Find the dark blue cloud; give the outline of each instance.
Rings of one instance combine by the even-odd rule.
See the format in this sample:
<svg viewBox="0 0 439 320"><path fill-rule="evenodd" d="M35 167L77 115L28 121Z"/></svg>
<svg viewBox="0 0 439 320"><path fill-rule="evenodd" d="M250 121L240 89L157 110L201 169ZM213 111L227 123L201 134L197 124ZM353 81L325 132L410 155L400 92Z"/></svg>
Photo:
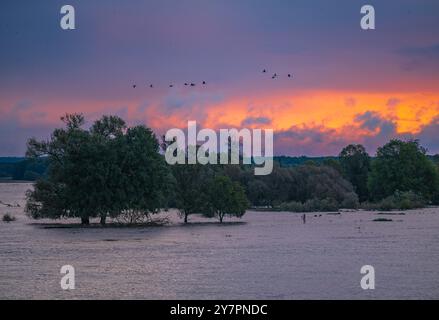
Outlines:
<svg viewBox="0 0 439 320"><path fill-rule="evenodd" d="M13 106L10 112L4 112L0 114L0 156L24 156L25 152L26 144L29 138L34 137L41 139L47 139L50 135L50 129L41 120L47 115L43 112L39 112L34 110L29 110L31 103L28 101L21 101ZM23 124L23 117L19 114L24 111L29 111L28 118L33 119ZM0 110L4 108L4 106L0 106Z"/></svg>
<svg viewBox="0 0 439 320"><path fill-rule="evenodd" d="M375 130L380 127L387 124L388 121L383 119L378 113L370 111L367 111L366 113L360 114L355 117L355 121L360 123L360 127L366 129L371 130Z"/></svg>
<svg viewBox="0 0 439 320"><path fill-rule="evenodd" d="M439 116L438 116L429 124L423 127L421 131L417 136L419 139L421 144L427 148L429 153L434 154L439 154Z"/></svg>
<svg viewBox="0 0 439 320"><path fill-rule="evenodd" d="M268 125L272 123L272 121L270 118L266 117L248 117L242 121L241 126L246 127L246 126L263 125Z"/></svg>
<svg viewBox="0 0 439 320"><path fill-rule="evenodd" d="M438 59L439 57L439 43L436 44L427 46L425 46L407 47L403 48L398 51L401 55L417 58L433 58Z"/></svg>

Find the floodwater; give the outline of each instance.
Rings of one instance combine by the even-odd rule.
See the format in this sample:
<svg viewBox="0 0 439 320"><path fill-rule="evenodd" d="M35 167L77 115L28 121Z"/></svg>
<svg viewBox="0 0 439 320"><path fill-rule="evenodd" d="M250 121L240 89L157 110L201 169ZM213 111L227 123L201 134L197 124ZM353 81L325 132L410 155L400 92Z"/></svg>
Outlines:
<svg viewBox="0 0 439 320"><path fill-rule="evenodd" d="M394 299L439 299L439 208L432 208L407 212L403 215L379 215L375 212L346 212L338 215L324 214L308 214L304 225L300 214L290 213L249 212L241 219L227 221L241 222L220 225L214 221L191 216L192 225L184 226L174 213L165 213L173 220L170 225L161 227L125 228L47 228L48 221L33 221L25 216L23 212L25 190L32 187L29 183L0 183L0 200L11 204L18 203L21 207L11 208L0 204L0 216L9 211L18 219L11 223L0 222L0 299ZM75 290L63 291L60 286L62 265L72 265L75 269ZM360 270L363 265L372 265L375 270L375 290L363 290L360 285L361 275ZM393 219L388 222L375 222L376 218Z"/></svg>

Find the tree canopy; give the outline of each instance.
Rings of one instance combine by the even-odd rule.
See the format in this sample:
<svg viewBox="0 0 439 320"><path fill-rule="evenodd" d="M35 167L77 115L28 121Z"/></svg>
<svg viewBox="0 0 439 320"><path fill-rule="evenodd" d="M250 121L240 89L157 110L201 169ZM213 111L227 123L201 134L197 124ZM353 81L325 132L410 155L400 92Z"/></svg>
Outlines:
<svg viewBox="0 0 439 320"><path fill-rule="evenodd" d="M352 184L356 192L359 197L360 201L364 201L368 199L368 187L367 182L370 169L370 159L369 155L363 145L354 145L352 144L347 146L340 152L339 157L342 171L345 176Z"/></svg>
<svg viewBox="0 0 439 320"><path fill-rule="evenodd" d="M34 190L28 193L27 211L32 217L39 218L79 217L87 225L90 217L100 217L103 224L107 216L116 216L130 210L138 211L144 214L155 213L162 207L168 179L168 169L162 156L158 153L159 145L154 133L148 128L141 126L128 128L122 119L112 116L105 116L95 122L89 130L84 129L84 117L79 114L69 114L62 118L65 128L55 129L49 141L28 140L27 156L31 158L46 157L50 163L47 178L36 182Z"/></svg>
<svg viewBox="0 0 439 320"><path fill-rule="evenodd" d="M232 181L229 177L220 175L215 177L210 183L208 190L208 211L206 211L206 215L215 216L219 218L221 224L226 215L231 216L242 217L249 205L248 201L246 197L244 188L238 183Z"/></svg>
<svg viewBox="0 0 439 320"><path fill-rule="evenodd" d="M373 200L379 200L392 195L397 191L411 191L419 194L428 200L435 200L439 191L439 178L438 171L432 161L427 158L426 153L426 149L421 146L417 140L408 141L393 140L378 149L376 158L372 163L372 169L369 179L369 187Z"/></svg>

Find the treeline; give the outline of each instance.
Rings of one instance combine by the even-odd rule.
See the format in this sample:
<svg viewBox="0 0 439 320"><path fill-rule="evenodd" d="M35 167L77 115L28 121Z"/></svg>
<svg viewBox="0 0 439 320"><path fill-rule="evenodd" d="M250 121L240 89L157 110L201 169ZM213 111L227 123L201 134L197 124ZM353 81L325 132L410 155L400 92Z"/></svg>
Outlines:
<svg viewBox="0 0 439 320"><path fill-rule="evenodd" d="M293 211L333 211L341 208L354 209L361 208L372 210L410 209L423 207L429 204L439 204L439 162L438 156L430 157L426 155L427 150L421 146L417 140L403 141L395 139L380 147L373 158L368 154L363 145L349 145L342 150L337 158L326 159L319 163L310 161L306 162L302 167L317 167L327 171L330 167L339 173L329 179L317 178L316 174L310 174L315 178L310 178L315 184L316 192L310 193L307 199L301 199L292 195L288 201L278 198L277 207L282 210ZM350 183L345 189L340 188L342 179ZM298 171L301 167L293 168L288 168L293 172ZM301 184L299 188L306 188L307 184ZM295 181L291 181L286 185L290 186Z"/></svg>
<svg viewBox="0 0 439 320"><path fill-rule="evenodd" d="M20 157L2 157L0 160L0 179L34 181L43 177L46 173L48 166L48 162L44 159L28 159Z"/></svg>
<svg viewBox="0 0 439 320"><path fill-rule="evenodd" d="M309 159L298 164L276 161L272 173L266 176L255 176L253 165L167 165L162 152L168 146L164 141L160 143L152 131L144 126L127 127L123 119L113 116L105 116L95 122L90 129L83 129L84 119L82 115L75 114L63 116L64 128L54 130L49 141L28 140L27 160L46 164L45 174L36 181L34 190L28 192L26 210L33 218L49 218L74 217L81 218L82 224L88 224L91 218L99 218L104 225L108 217L118 220L132 223L143 222L162 209L177 208L186 223L190 214L202 214L208 217L217 217L221 223L226 216L241 217L249 207L271 210L300 211L334 211L343 208L394 209L409 209L439 202L439 179L438 166L427 157L425 149L416 141L393 140L377 150L376 156L371 158L362 145L349 145L341 151L339 157L319 158L317 162Z"/></svg>

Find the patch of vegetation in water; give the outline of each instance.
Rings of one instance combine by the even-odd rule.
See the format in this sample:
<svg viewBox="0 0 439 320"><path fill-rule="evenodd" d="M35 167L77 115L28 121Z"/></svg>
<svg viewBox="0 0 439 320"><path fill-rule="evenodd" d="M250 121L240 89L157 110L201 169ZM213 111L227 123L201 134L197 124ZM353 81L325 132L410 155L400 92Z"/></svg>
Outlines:
<svg viewBox="0 0 439 320"><path fill-rule="evenodd" d="M377 222L390 222L394 221L392 219L382 218L377 218L372 221Z"/></svg>
<svg viewBox="0 0 439 320"><path fill-rule="evenodd" d="M3 215L2 220L2 221L7 223L15 221L17 219L14 216L8 213L7 213Z"/></svg>
<svg viewBox="0 0 439 320"><path fill-rule="evenodd" d="M78 223L34 223L32 224L40 227L44 229L110 229L115 228L113 229L124 228L134 228L157 227L166 226L170 222L158 221L147 221L149 222L137 223L122 223L116 222L103 225L99 223L90 223L89 225L85 225Z"/></svg>
<svg viewBox="0 0 439 320"><path fill-rule="evenodd" d="M405 215L405 213L403 212L395 212L389 211L391 212L378 212L375 214L380 215Z"/></svg>
<svg viewBox="0 0 439 320"><path fill-rule="evenodd" d="M361 208L367 210L375 211L376 210L388 211L397 210L406 210L424 208L428 205L425 200L422 196L410 191L406 192L402 192L396 191L393 195L385 198L377 202L365 202L361 204Z"/></svg>

